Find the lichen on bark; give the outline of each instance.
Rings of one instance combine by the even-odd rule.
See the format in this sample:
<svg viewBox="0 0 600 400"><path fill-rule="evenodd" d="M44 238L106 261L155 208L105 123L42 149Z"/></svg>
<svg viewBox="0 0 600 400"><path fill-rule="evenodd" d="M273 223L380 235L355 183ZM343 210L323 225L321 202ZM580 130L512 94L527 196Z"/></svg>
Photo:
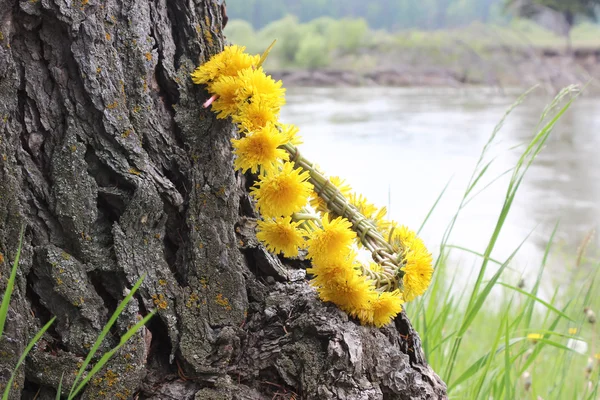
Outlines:
<svg viewBox="0 0 600 400"><path fill-rule="evenodd" d="M233 170L230 140L238 134L232 124L199 107L208 94L190 81L189 72L223 47L221 7L213 0L0 0L0 251L6 260L0 264L0 291L5 288L5 280L16 251L21 224L28 226L5 336L0 339L0 383L5 381L30 336L54 314L58 321L36 347L16 379L12 400L39 392L39 399L52 399L63 371L67 388L87 350L129 288L145 273L145 281L101 349L106 350L118 343L118 337L152 308L159 314L124 347L89 385L82 398L124 398L239 399L271 399L277 393L312 399L375 399L444 398L445 386L425 362L417 336L404 314L386 329L363 328L332 305L321 303L305 279L304 261L284 261L267 253L255 240L253 205L244 189L246 178Z"/></svg>

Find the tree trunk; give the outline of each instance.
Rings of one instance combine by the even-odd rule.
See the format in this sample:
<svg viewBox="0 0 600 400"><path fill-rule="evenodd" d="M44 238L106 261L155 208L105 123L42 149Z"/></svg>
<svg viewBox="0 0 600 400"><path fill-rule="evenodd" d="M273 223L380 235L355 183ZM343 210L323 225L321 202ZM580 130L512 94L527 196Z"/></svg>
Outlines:
<svg viewBox="0 0 600 400"><path fill-rule="evenodd" d="M334 306L320 302L305 279L304 262L285 262L265 252L254 237L255 212L245 189L245 177L233 171L230 139L237 134L234 126L200 107L208 93L192 84L188 74L200 63L223 48L222 17L219 5L210 0L0 0L0 250L5 260L0 265L0 289L3 293L22 224L27 226L5 337L0 338L0 383L5 383L29 338L54 314L58 320L32 352L17 379L10 398L52 399L63 373L63 388L69 389L79 365L126 291L145 273L145 281L100 350L114 347L125 330L154 307L159 313L121 349L86 389L83 399L145 399L390 399L445 398L445 385L424 361L419 338L403 314L387 329L363 328Z"/></svg>

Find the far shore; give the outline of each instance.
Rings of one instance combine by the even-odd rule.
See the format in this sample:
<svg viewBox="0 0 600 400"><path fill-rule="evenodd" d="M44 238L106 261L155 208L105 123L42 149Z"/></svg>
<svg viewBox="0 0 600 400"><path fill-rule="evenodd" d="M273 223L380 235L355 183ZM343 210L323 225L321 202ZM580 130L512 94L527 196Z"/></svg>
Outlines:
<svg viewBox="0 0 600 400"><path fill-rule="evenodd" d="M409 63L377 67L367 71L335 68L305 69L287 69L270 72L275 79L281 79L286 87L311 86L327 86L331 87L348 86L445 87L480 86L515 87L530 87L538 84L550 91L555 91L572 84L586 84L591 82L589 89L599 91L600 87L595 82L600 76L600 48L582 48L567 52L560 52L553 49L541 49L537 51L517 52L496 51L493 56L486 59L475 57L472 63L460 65L436 65L432 63L425 65Z"/></svg>

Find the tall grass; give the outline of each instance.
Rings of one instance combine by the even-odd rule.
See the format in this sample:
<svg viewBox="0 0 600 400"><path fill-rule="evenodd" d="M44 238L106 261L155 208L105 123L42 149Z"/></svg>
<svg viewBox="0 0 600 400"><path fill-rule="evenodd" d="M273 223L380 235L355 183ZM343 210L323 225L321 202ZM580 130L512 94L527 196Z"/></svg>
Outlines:
<svg viewBox="0 0 600 400"><path fill-rule="evenodd" d="M418 301L407 306L407 312L421 336L426 357L434 369L448 385L449 397L459 399L515 398L572 399L596 399L598 395L598 366L593 357L599 350L593 346L582 353L574 344L576 339L594 344L595 326L582 311L585 306L597 310L600 303L597 295L596 270L584 278L582 291L581 280L568 282L547 301L541 298L540 288L558 224L549 238L536 279L530 291L504 281L506 271L520 246L505 260L495 260L491 256L520 186L528 170L543 147L556 123L569 108L578 93L575 87L569 87L560 92L542 114L536 132L524 149L514 168L507 172L510 176L505 195L494 229L483 252L451 245L450 238L459 215L472 199L487 187L484 182L492 161L485 161L493 141L512 110L526 98L527 92L512 106L494 130L480 157L460 204L441 241L434 280L426 295ZM473 273L454 268L452 273L448 267L450 253L464 250L480 259L479 268ZM464 290L456 291L451 288L458 282L466 286ZM535 340L528 334L538 334L542 337ZM467 279L470 274L476 276L472 282ZM493 289L498 295L490 296Z"/></svg>

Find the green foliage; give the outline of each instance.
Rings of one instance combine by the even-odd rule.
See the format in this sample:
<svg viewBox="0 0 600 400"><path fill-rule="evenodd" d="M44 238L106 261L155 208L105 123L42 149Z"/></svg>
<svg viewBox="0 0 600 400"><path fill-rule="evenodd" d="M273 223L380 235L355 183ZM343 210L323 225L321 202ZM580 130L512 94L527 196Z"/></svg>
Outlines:
<svg viewBox="0 0 600 400"><path fill-rule="evenodd" d="M296 54L299 50L301 41L304 34L304 27L298 23L298 18L289 15L280 20L272 22L262 29L259 35L260 39L263 44L270 43L273 39L277 39L277 44L272 51L271 55L279 58L285 64L290 64L294 62ZM267 44L264 49L269 45Z"/></svg>
<svg viewBox="0 0 600 400"><path fill-rule="evenodd" d="M329 29L327 33L329 36L330 45L334 48L350 52L356 52L364 43L369 30L367 23L364 19L343 19L329 25Z"/></svg>
<svg viewBox="0 0 600 400"><path fill-rule="evenodd" d="M227 0L228 12L231 18L242 19L251 22L254 27L260 28L275 20L282 18L285 14L291 14L297 16L301 22L306 22L322 17L330 17L335 19L352 18L365 18L369 26L374 29L396 30L410 28L439 28L469 23L476 20L486 22L500 17L500 7L503 0L376 0L369 1L359 0L282 0L278 1L266 0Z"/></svg>
<svg viewBox="0 0 600 400"><path fill-rule="evenodd" d="M584 16L588 18L595 18L598 6L600 6L600 0L571 0L567 1L563 0L505 0L506 8L515 10L520 15L527 18L534 17L545 9L548 9L562 14L566 23L569 27L574 25L576 16Z"/></svg>
<svg viewBox="0 0 600 400"><path fill-rule="evenodd" d="M323 36L315 33L310 33L303 37L300 43L298 51L295 57L296 64L302 67L311 68L317 68L329 65L329 48Z"/></svg>

